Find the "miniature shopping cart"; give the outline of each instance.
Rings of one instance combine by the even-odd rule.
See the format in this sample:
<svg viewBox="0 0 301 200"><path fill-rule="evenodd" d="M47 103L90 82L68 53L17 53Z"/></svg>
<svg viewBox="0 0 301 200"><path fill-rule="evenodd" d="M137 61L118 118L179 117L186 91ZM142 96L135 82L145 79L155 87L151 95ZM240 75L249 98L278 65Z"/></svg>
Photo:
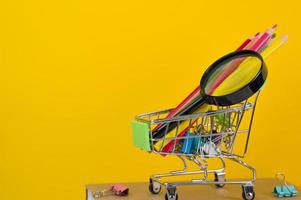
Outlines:
<svg viewBox="0 0 301 200"><path fill-rule="evenodd" d="M174 155L181 159L184 165L183 169L163 174L158 174L150 176L149 191L154 194L159 194L162 186L166 186L166 191L165 200L178 200L178 195L176 189L177 186L188 185L198 185L211 184L221 188L226 184L242 184L242 197L246 200L251 200L255 198L255 193L253 188L256 177L256 172L254 168L242 161L247 152L252 122L259 93L258 91L255 95L241 103L234 105L225 107L211 106L207 105L207 111L203 112L194 112L193 114L177 116L170 118L166 117L172 109L138 115L132 123L133 133L133 142L135 146L146 151L164 156L170 155ZM251 172L250 179L243 179L233 180L225 178L226 172L226 160L233 161ZM170 132L166 131L163 137L157 138L153 138L153 131L159 126L163 124L168 125L177 124ZM211 159L219 160L221 165L218 169L209 168L209 163ZM186 181L170 181L169 179L182 177L186 178L192 176L197 176ZM188 170L187 160L197 165L197 170Z"/></svg>

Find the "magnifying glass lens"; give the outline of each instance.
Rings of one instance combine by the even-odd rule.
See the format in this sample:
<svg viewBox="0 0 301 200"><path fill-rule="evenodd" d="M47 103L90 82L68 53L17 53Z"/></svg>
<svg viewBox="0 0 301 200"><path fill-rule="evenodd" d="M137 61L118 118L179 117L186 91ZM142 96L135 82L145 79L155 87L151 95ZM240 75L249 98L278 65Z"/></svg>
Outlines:
<svg viewBox="0 0 301 200"><path fill-rule="evenodd" d="M250 83L257 75L261 68L262 64L262 60L257 57L244 55L237 57L231 57L220 62L211 73L206 81L204 89L204 93L211 96L222 96L230 94L239 90Z"/></svg>

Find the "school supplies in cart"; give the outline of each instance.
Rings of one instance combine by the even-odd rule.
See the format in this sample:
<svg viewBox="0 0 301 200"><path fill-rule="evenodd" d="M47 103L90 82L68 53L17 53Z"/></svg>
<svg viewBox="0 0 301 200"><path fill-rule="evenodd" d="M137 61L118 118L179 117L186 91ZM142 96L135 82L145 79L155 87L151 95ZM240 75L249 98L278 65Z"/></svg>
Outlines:
<svg viewBox="0 0 301 200"><path fill-rule="evenodd" d="M264 59L285 42L287 37L275 37L275 26L263 33L259 33L249 38L244 44L240 46L238 51L229 54L219 59L210 66L203 75L198 87L174 109L169 109L161 111L137 115L135 119L132 123L133 133L133 141L135 146L146 151L162 155L175 155L183 161L184 168L180 170L168 173L151 175L149 189L153 194L157 194L161 191L161 186L166 186L167 190L165 197L166 200L178 200L177 186L186 185L194 185L211 184L221 187L227 184L242 184L242 195L243 199L251 200L255 198L255 194L253 186L256 179L255 169L242 160L246 156L252 123L258 97L267 77L267 67L265 66ZM232 161L251 171L251 178L238 180L225 179L226 174L225 167L225 160ZM185 181L173 181L167 179L170 177L186 175L198 175L197 178ZM216 169L210 168L206 160L210 158L216 158L221 161L221 167ZM198 166L199 170L193 171L188 171L186 159L190 161ZM242 145L236 145L242 136L246 137L243 141ZM242 127L241 124L247 124L247 127ZM237 149L241 150L239 153ZM211 174L214 175L212 179Z"/></svg>

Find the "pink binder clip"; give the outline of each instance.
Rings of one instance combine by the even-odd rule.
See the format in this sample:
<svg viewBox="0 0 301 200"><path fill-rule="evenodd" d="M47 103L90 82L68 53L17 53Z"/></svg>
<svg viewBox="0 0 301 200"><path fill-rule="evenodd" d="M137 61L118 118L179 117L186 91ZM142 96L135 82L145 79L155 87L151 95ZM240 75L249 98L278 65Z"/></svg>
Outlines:
<svg viewBox="0 0 301 200"><path fill-rule="evenodd" d="M118 196L124 196L128 195L129 190L130 189L125 186L126 185L120 184L116 184L112 185L111 189L114 194Z"/></svg>
<svg viewBox="0 0 301 200"><path fill-rule="evenodd" d="M115 184L113 185L108 189L100 191L97 191L93 193L93 198L96 200L100 199L102 197L110 195L123 196L129 195L128 194L129 190L130 189L125 186L126 185L120 184Z"/></svg>

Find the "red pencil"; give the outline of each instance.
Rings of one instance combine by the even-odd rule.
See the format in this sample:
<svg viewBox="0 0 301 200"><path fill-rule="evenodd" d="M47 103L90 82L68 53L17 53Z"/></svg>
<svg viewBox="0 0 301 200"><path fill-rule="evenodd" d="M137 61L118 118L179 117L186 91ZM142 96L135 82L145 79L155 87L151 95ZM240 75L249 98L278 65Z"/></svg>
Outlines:
<svg viewBox="0 0 301 200"><path fill-rule="evenodd" d="M259 32L249 38L243 43L242 44L236 51L238 51L242 50L252 41L261 33Z"/></svg>

